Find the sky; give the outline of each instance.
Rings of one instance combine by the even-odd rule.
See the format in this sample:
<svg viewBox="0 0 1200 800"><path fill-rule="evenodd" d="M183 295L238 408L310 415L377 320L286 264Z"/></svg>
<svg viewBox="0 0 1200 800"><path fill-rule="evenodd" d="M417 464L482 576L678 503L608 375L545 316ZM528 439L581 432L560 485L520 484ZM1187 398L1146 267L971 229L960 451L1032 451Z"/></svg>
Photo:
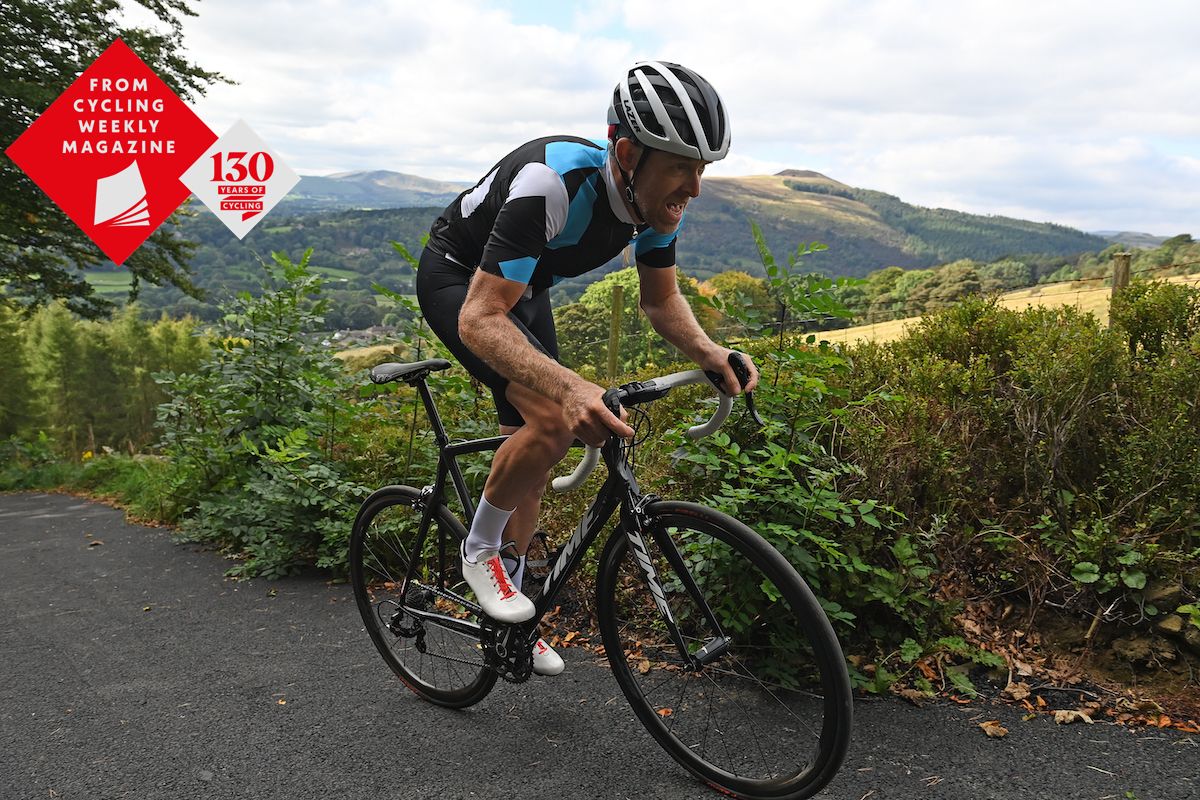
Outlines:
<svg viewBox="0 0 1200 800"><path fill-rule="evenodd" d="M628 66L645 58L679 62L699 72L718 88L729 109L733 134L730 156L708 168L713 176L764 174L787 168L815 170L846 184L886 192L918 205L1060 223L1085 230L1132 230L1164 235L1200 232L1200 46L1200 4L1178 1L974 0L793 0L789 2L666 2L502 0L194 0L197 17L184 20L185 45L191 59L238 82L213 87L192 106L218 135L242 118L296 171L306 175L380 169L446 180L476 181L504 154L526 140L558 132L602 138L611 90Z"/></svg>

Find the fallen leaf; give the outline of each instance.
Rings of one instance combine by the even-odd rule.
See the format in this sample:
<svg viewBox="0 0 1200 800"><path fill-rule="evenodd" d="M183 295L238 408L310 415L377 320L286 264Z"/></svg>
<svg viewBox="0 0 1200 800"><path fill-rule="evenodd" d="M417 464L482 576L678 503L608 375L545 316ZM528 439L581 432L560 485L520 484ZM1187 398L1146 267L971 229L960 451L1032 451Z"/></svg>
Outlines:
<svg viewBox="0 0 1200 800"><path fill-rule="evenodd" d="M1031 692L1029 685L1023 682L1019 682L1013 683L1011 681L1001 693L1015 701L1024 701L1030 696Z"/></svg>
<svg viewBox="0 0 1200 800"><path fill-rule="evenodd" d="M668 708L659 708L655 713L661 717L670 717L673 713L672 709Z"/></svg>
<svg viewBox="0 0 1200 800"><path fill-rule="evenodd" d="M919 707L922 706L923 702L926 698L925 694L919 690L908 688L898 690L897 695Z"/></svg>
<svg viewBox="0 0 1200 800"><path fill-rule="evenodd" d="M927 680L935 680L937 677L937 672L930 665L923 661L917 664L918 668Z"/></svg>
<svg viewBox="0 0 1200 800"><path fill-rule="evenodd" d="M1171 719L1165 715L1160 715L1157 721L1157 727L1162 728L1169 727L1172 723Z"/></svg>
<svg viewBox="0 0 1200 800"><path fill-rule="evenodd" d="M641 674L645 674L649 672L650 668L650 664L649 660L643 659L638 665L638 670Z"/></svg>
<svg viewBox="0 0 1200 800"><path fill-rule="evenodd" d="M577 633L576 631L569 631L566 635L562 640L565 643L569 643L572 639L576 637Z"/></svg>
<svg viewBox="0 0 1200 800"><path fill-rule="evenodd" d="M287 702L286 699L281 699L277 701L278 706L279 705L286 705Z"/></svg>
<svg viewBox="0 0 1200 800"><path fill-rule="evenodd" d="M89 548L100 546L105 543L101 540L94 540L88 543Z"/></svg>
<svg viewBox="0 0 1200 800"><path fill-rule="evenodd" d="M152 610L152 606L148 605L143 607L143 612L148 612Z"/></svg>
<svg viewBox="0 0 1200 800"><path fill-rule="evenodd" d="M1036 699L1036 703L1039 708L1044 708L1047 704L1043 697L1037 695Z"/></svg>
<svg viewBox="0 0 1200 800"><path fill-rule="evenodd" d="M979 726L989 738L1002 738L1008 734L1008 729L1002 726L998 720L989 720L979 724Z"/></svg>
<svg viewBox="0 0 1200 800"><path fill-rule="evenodd" d="M1029 713L1022 716L1022 721L1028 722L1037 718L1038 715L1034 712Z"/></svg>
<svg viewBox="0 0 1200 800"><path fill-rule="evenodd" d="M1083 712L1076 710L1057 710L1053 712L1054 720L1056 724L1070 724L1078 721L1082 721L1092 725L1093 721L1089 715Z"/></svg>

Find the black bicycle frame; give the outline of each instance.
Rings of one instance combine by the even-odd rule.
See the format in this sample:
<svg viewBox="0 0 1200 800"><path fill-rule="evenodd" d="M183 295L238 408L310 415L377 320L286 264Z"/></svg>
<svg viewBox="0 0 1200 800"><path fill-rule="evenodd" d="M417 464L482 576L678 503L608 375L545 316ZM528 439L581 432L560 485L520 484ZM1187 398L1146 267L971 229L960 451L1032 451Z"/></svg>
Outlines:
<svg viewBox="0 0 1200 800"><path fill-rule="evenodd" d="M645 582L667 626L670 637L685 661L698 666L716 657L726 641L720 625L685 566L682 557L668 535L652 530L656 543L711 626L714 636L700 651L700 657L690 653L679 631L651 560L643 537L645 506L653 497L641 493L620 439L611 435L600 451L607 467L607 477L573 534L556 553L548 576L534 600L535 614L530 621L513 626L526 633L529 643L536 641L539 622L617 508L621 509L621 527L641 568ZM450 478L463 508L465 521L469 525L476 510L457 460L457 456L497 449L508 436L450 442L424 379L416 382L439 447L439 461L434 484L423 492L428 499L422 512L414 553L421 553L436 508L444 503L446 479ZM427 621L471 635L479 635L480 625L434 612L407 609L411 613ZM447 559L445 536L438 541L438 582L444 583ZM406 575L401 595L405 598L417 561L414 557ZM459 558L456 544L451 558ZM460 599L466 605L479 609Z"/></svg>

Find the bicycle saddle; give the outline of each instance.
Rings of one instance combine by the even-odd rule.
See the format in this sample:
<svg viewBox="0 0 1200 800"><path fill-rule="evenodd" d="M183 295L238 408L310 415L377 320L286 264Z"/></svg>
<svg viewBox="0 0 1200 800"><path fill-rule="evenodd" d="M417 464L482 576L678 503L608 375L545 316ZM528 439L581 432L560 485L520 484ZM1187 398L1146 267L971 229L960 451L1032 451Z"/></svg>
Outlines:
<svg viewBox="0 0 1200 800"><path fill-rule="evenodd" d="M370 370L370 378L373 383L382 384L398 380L403 380L410 383L425 377L429 372L443 370L450 367L451 363L444 359L437 358L408 363L400 363L390 362L377 365Z"/></svg>

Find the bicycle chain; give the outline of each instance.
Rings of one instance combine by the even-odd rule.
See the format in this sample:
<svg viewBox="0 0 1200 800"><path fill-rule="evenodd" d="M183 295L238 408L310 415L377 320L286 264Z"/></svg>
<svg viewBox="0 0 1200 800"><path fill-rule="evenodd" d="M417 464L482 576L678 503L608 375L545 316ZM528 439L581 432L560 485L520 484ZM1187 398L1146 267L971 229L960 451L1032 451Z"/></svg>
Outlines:
<svg viewBox="0 0 1200 800"><path fill-rule="evenodd" d="M470 610L483 621L480 626L480 641L483 657L483 665L495 671L505 681L516 684L527 682L532 674L532 650L524 647L512 648L516 651L504 656L497 655L497 646L502 633L507 635L508 640L520 641L523 635L521 630L499 625L483 616L480 608L445 590L432 586L418 584L409 590L426 591ZM441 659L472 666L480 666L479 662L462 659L442 654L432 654ZM411 634L402 634L409 638L420 635L415 631Z"/></svg>

